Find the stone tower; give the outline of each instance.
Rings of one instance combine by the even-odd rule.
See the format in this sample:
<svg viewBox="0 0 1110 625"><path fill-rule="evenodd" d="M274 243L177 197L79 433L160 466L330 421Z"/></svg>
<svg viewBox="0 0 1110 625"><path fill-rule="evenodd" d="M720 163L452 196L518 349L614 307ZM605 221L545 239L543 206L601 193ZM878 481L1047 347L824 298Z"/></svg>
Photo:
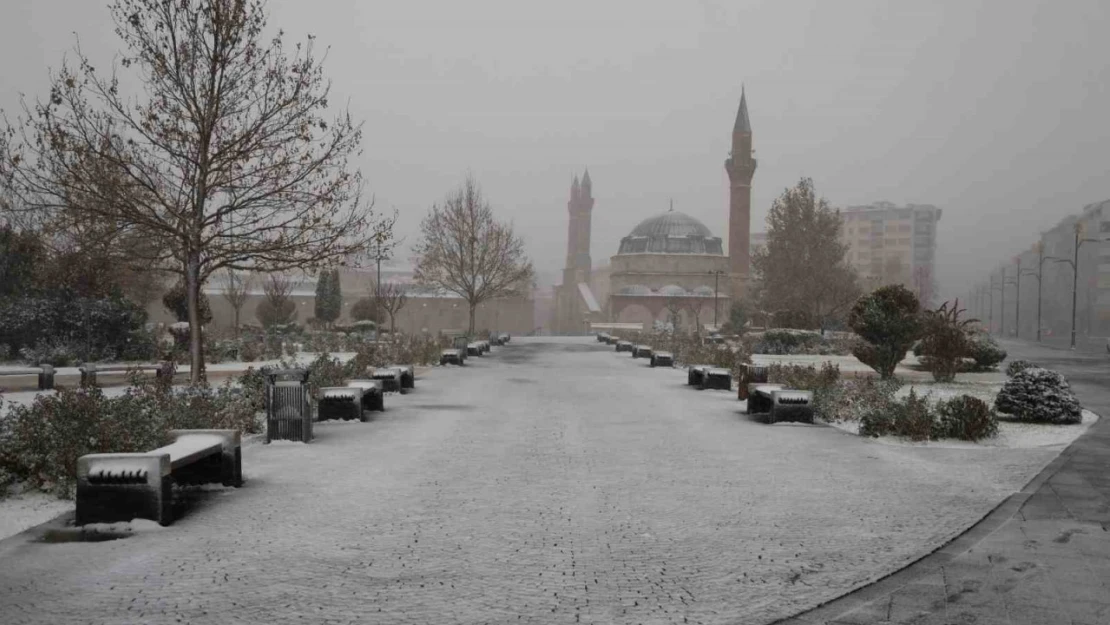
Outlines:
<svg viewBox="0 0 1110 625"><path fill-rule="evenodd" d="M749 275L751 191L751 184L757 164L756 160L752 155L752 134L746 101L746 97L742 87L742 94L732 134L732 146L729 158L724 162L730 181L729 232L729 263L732 301L736 302L745 295Z"/></svg>
<svg viewBox="0 0 1110 625"><path fill-rule="evenodd" d="M569 218L568 222L567 257L563 280L563 285L574 285L581 282L589 282L592 265L590 253L591 218L594 201L592 194L592 183L587 168L580 182L576 175L571 187L571 196L568 205Z"/></svg>

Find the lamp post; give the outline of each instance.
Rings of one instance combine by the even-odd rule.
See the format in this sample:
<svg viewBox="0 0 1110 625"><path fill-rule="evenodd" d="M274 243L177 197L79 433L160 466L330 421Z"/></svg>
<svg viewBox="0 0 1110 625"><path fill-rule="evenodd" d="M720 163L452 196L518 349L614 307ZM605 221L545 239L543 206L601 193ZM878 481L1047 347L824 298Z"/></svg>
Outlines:
<svg viewBox="0 0 1110 625"><path fill-rule="evenodd" d="M1001 269L1000 290L1000 336L1005 337L1006 334L1005 329L1005 287L1007 283L1006 276L1006 269L1004 265Z"/></svg>
<svg viewBox="0 0 1110 625"><path fill-rule="evenodd" d="M715 331L719 331L718 314L718 292L719 276L725 273L725 272L718 270L713 270L709 272L714 276L714 327Z"/></svg>
<svg viewBox="0 0 1110 625"><path fill-rule="evenodd" d="M1070 349L1074 350L1076 343L1076 316L1078 265L1078 256L1079 250L1083 243L1090 242L1098 242L1100 239L1095 239L1079 238L1084 231L1084 227L1082 222L1077 222L1074 227L1074 236L1073 259L1068 259L1050 258L1056 262L1061 262L1070 265L1073 270L1073 284L1070 341Z"/></svg>
<svg viewBox="0 0 1110 625"><path fill-rule="evenodd" d="M993 334L993 296L994 284L993 273L990 276L990 281L988 291L989 304L988 321L988 334Z"/></svg>
<svg viewBox="0 0 1110 625"><path fill-rule="evenodd" d="M1020 307L1021 309L1020 292L1021 262L1021 258L1020 255L1015 257L1017 268L1017 272L1013 280L1013 284L1015 285L1015 329L1014 336L1020 338Z"/></svg>

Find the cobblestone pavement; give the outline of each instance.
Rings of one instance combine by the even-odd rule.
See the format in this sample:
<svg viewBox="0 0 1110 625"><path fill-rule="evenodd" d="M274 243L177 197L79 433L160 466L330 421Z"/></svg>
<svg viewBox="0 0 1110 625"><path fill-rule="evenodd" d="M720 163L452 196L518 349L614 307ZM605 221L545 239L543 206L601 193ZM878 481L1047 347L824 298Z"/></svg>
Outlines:
<svg viewBox="0 0 1110 625"><path fill-rule="evenodd" d="M886 625L890 624L947 625L974 623L984 625L1104 625L1110 622L1110 420L1102 418L1029 485L955 542L887 579L813 611L784 621L782 625ZM1005 341L1004 345L1011 358L1027 359L1065 374L1084 406L1106 417L1110 415L1110 359L1105 354L1062 351L1015 341Z"/></svg>
<svg viewBox="0 0 1110 625"><path fill-rule="evenodd" d="M1034 476L1060 450L940 449L881 445L824 426L762 425L746 419L733 393L689 389L684 372L653 368L586 339L514 339L512 343L462 367L435 368L420 379L415 394L387 398L387 411L370 423L322 424L315 443L259 445L244 449L245 487L200 493L200 502L173 526L110 542L47 544L17 536L0 543L0 614L5 625L24 623L673 623L766 623L798 613L881 577L951 540Z"/></svg>

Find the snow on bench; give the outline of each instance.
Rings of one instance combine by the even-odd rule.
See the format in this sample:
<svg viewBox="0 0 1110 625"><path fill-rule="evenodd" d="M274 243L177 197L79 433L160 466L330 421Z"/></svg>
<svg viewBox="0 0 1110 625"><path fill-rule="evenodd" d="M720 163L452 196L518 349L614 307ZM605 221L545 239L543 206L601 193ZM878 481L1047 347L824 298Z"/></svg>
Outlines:
<svg viewBox="0 0 1110 625"><path fill-rule="evenodd" d="M363 409L363 389L356 387L349 386L345 387L326 387L318 389L317 402L317 420L322 421L334 419L343 420L357 419L364 422L368 420Z"/></svg>
<svg viewBox="0 0 1110 625"><path fill-rule="evenodd" d="M621 340L616 343L615 351L618 352L628 351L630 352L634 349L631 341Z"/></svg>
<svg viewBox="0 0 1110 625"><path fill-rule="evenodd" d="M78 368L81 375L81 386L95 386L97 382L97 374L126 373L131 370L154 371L159 378L173 371L172 363L148 364L111 364L85 363Z"/></svg>
<svg viewBox="0 0 1110 625"><path fill-rule="evenodd" d="M642 345L637 345L632 348L632 358L650 358L653 352L652 346Z"/></svg>
<svg viewBox="0 0 1110 625"><path fill-rule="evenodd" d="M386 366L389 368L397 368L401 370L402 374L402 388L414 389L415 385L415 367L411 364L391 364Z"/></svg>
<svg viewBox="0 0 1110 625"><path fill-rule="evenodd" d="M662 351L664 352L658 352L651 355L650 366L652 367L663 366L674 367L674 353Z"/></svg>
<svg viewBox="0 0 1110 625"><path fill-rule="evenodd" d="M690 365L687 367L688 375L688 385L700 387L705 373L710 367L707 365Z"/></svg>
<svg viewBox="0 0 1110 625"><path fill-rule="evenodd" d="M174 440L171 444L145 453L121 453L89 454L78 458L77 471L76 524L81 526L90 523L110 523L141 518L153 520L164 526L172 523L172 484L195 484L219 482L226 486L240 486L242 482L240 435L239 430L175 430L170 433Z"/></svg>
<svg viewBox="0 0 1110 625"><path fill-rule="evenodd" d="M702 374L700 388L703 390L710 389L731 390L732 376L730 370L721 368L711 368L707 367Z"/></svg>
<svg viewBox="0 0 1110 625"><path fill-rule="evenodd" d="M467 355L481 356L483 352L480 344L476 342L472 342L467 345Z"/></svg>
<svg viewBox="0 0 1110 625"><path fill-rule="evenodd" d="M465 354L461 350L452 348L453 349L445 349L441 351L440 364L445 365L451 363L462 366L464 363Z"/></svg>
<svg viewBox="0 0 1110 625"><path fill-rule="evenodd" d="M403 376L403 370L399 367L384 367L374 369L371 374L371 379L381 381L383 392L399 392L404 394L405 390L402 380Z"/></svg>
<svg viewBox="0 0 1110 625"><path fill-rule="evenodd" d="M383 384L380 380L361 379L357 379L348 382L349 387L360 389L362 393L361 398L362 407L363 411L369 411L374 410L381 411L385 411L384 402Z"/></svg>
<svg viewBox="0 0 1110 625"><path fill-rule="evenodd" d="M813 423L814 415L811 392L793 389L786 389L782 384L760 384L754 383L750 385L747 411L749 415L764 415L768 423L774 423L786 421Z"/></svg>
<svg viewBox="0 0 1110 625"><path fill-rule="evenodd" d="M44 364L37 367L19 368L4 369L0 372L0 376L22 377L34 375L38 377L38 390L50 390L54 388L55 371L52 365Z"/></svg>

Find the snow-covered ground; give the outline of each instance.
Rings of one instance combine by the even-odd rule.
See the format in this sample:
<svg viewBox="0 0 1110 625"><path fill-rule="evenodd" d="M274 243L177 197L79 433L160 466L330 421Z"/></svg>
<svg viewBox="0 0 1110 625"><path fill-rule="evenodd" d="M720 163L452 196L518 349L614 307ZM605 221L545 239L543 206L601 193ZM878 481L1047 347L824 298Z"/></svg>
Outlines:
<svg viewBox="0 0 1110 625"><path fill-rule="evenodd" d="M738 623L773 622L884 576L944 544L1021 487L1059 452L1054 449L959 449L880 445L821 426L768 427L744 416L734 393L690 390L683 370L651 369L644 361L592 347L584 339L521 339L465 366L433 369L409 396L397 397L370 423L322 423L312 444L255 445L243 451L244 488L214 489L171 527L106 543L35 544L18 537L0 543L0 614L20 623L117 620L125 613L138 623L208 621L214 613L234 622L293 623L311 613L313 621L415 623L451 621L531 622L715 622L725 614Z"/></svg>
<svg viewBox="0 0 1110 625"><path fill-rule="evenodd" d="M17 534L27 529L48 521L62 514L74 509L74 501L60 499L55 496L39 492L31 492L8 497L0 500L0 539Z"/></svg>

